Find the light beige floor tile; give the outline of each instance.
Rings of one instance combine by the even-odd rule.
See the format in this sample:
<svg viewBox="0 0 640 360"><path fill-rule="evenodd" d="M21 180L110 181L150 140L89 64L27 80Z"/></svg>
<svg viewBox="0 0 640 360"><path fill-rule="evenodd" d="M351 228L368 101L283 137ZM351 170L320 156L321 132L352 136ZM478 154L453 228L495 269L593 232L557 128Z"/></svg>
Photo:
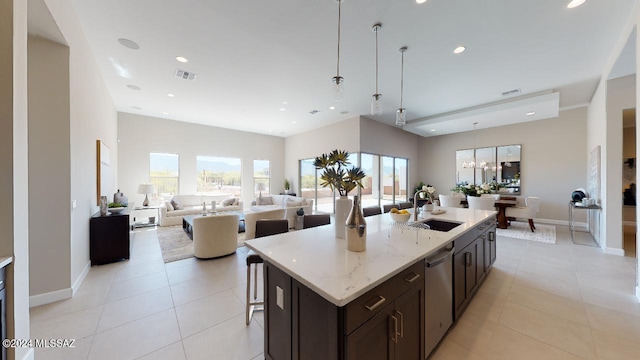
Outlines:
<svg viewBox="0 0 640 360"><path fill-rule="evenodd" d="M30 309L30 316L31 320L42 320L47 319L64 314L87 309L96 306L106 304L107 294L109 290L109 285L106 286L85 288L87 287L81 287L78 291L75 296L70 299L60 301L36 307Z"/></svg>
<svg viewBox="0 0 640 360"><path fill-rule="evenodd" d="M104 306L100 305L95 307L58 316L49 319L31 322L31 338L44 339L79 339L94 335L103 307Z"/></svg>
<svg viewBox="0 0 640 360"><path fill-rule="evenodd" d="M167 263L165 263L165 267L167 271L175 269L182 267L195 266L197 261L198 261L196 258L192 257L190 258L184 259Z"/></svg>
<svg viewBox="0 0 640 360"><path fill-rule="evenodd" d="M622 339L596 330L594 330L593 335L599 360L637 360L640 356L640 344Z"/></svg>
<svg viewBox="0 0 640 360"><path fill-rule="evenodd" d="M612 276L597 276L588 274L578 273L576 275L580 286L586 286L608 292L614 292L631 293L635 288L635 273L628 272L624 275L621 274L614 277Z"/></svg>
<svg viewBox="0 0 640 360"><path fill-rule="evenodd" d="M640 306L634 293L615 292L609 291L604 291L583 285L580 289L583 301L586 303L599 306L610 309L627 313L636 316L640 316Z"/></svg>
<svg viewBox="0 0 640 360"><path fill-rule="evenodd" d="M502 298L495 296L488 292L478 291L471 301L468 305L464 313L471 313L481 318L489 320L497 323L506 302L505 298Z"/></svg>
<svg viewBox="0 0 640 360"><path fill-rule="evenodd" d="M188 266L173 268L167 271L167 276L171 285L178 284L182 282L199 279L206 280L215 278L224 279L224 270L214 270L211 265L203 264L195 264L192 266Z"/></svg>
<svg viewBox="0 0 640 360"><path fill-rule="evenodd" d="M206 359L245 360L254 358L263 352L263 343L264 339L262 330L257 323L252 322L249 326L245 326L245 315L241 314L218 325L184 339L183 342L187 359L191 360Z"/></svg>
<svg viewBox="0 0 640 360"><path fill-rule="evenodd" d="M121 265L118 263L112 263L112 264L92 266L89 271L82 283L79 290L82 289L92 287L102 287L110 285L112 279L114 274L118 270Z"/></svg>
<svg viewBox="0 0 640 360"><path fill-rule="evenodd" d="M564 360L578 360L582 358L520 333L503 326L496 326L494 333L487 346L486 358L493 360L539 360L543 359Z"/></svg>
<svg viewBox="0 0 640 360"><path fill-rule="evenodd" d="M98 334L95 337L88 359L92 360L107 359L116 359L120 360L133 359L145 355L169 345L180 340L180 334L174 310L171 309L106 331Z"/></svg>
<svg viewBox="0 0 640 360"><path fill-rule="evenodd" d="M264 298L264 283L262 279L258 279L257 295L257 300L253 300L254 287L253 277L251 280L251 295L252 301L262 301ZM244 306L246 302L246 283L242 284L232 288L233 291Z"/></svg>
<svg viewBox="0 0 640 360"><path fill-rule="evenodd" d="M107 301L109 302L140 294L168 286L167 274L163 272L137 277L112 284L108 296Z"/></svg>
<svg viewBox="0 0 640 360"><path fill-rule="evenodd" d="M154 290L108 303L104 307L96 332L99 333L104 331L141 318L173 308L173 304L169 287Z"/></svg>
<svg viewBox="0 0 640 360"><path fill-rule="evenodd" d="M229 289L229 287L223 279L219 278L195 278L195 279L184 281L170 286L173 298L174 305L179 306Z"/></svg>
<svg viewBox="0 0 640 360"><path fill-rule="evenodd" d="M155 351L149 354L142 357L138 358L138 360L184 360L186 359L183 346L182 341L179 341L168 346Z"/></svg>
<svg viewBox="0 0 640 360"><path fill-rule="evenodd" d="M35 358L39 360L85 360L89 353L93 339L93 336L89 336L81 339L76 339L73 343L73 347L55 348L35 348Z"/></svg>
<svg viewBox="0 0 640 360"><path fill-rule="evenodd" d="M127 266L117 270L114 274L112 281L112 283L119 282L142 276L147 275L163 272L165 272L164 260L154 260L154 261L139 263L131 263L127 264Z"/></svg>
<svg viewBox="0 0 640 360"><path fill-rule="evenodd" d="M493 335L494 330L497 324L483 317L479 317L472 313L464 312L462 318L457 321L457 322L446 337L446 339L454 342L458 345L475 354L486 354L488 344Z"/></svg>
<svg viewBox="0 0 640 360"><path fill-rule="evenodd" d="M514 330L550 345L554 346L585 359L596 359L595 350L591 333L589 328L551 315L507 301L501 314L499 323Z"/></svg>
<svg viewBox="0 0 640 360"><path fill-rule="evenodd" d="M246 283L246 279L247 277L246 272L247 270L246 265L244 266L230 268L222 274L223 278L228 285L233 288ZM260 281L262 278L262 270L263 266L258 266L258 280ZM254 274L252 270L251 278L253 279Z"/></svg>
<svg viewBox="0 0 640 360"><path fill-rule="evenodd" d="M589 322L592 328L629 341L635 342L640 344L640 317L593 305L586 305Z"/></svg>
<svg viewBox="0 0 640 360"><path fill-rule="evenodd" d="M499 269L492 269L480 288L479 287L479 292L489 293L494 296L502 298L506 298L508 295L514 280L516 276L512 275L509 275Z"/></svg>
<svg viewBox="0 0 640 360"><path fill-rule="evenodd" d="M265 357L263 353L260 354L252 359L250 360L261 360L265 359Z"/></svg>
<svg viewBox="0 0 640 360"><path fill-rule="evenodd" d="M482 360L487 359L477 354L472 352L445 338L441 343L435 350L430 360Z"/></svg>
<svg viewBox="0 0 640 360"><path fill-rule="evenodd" d="M535 289L517 285L514 285L511 289L508 298L509 301L559 317L585 326L589 326L589 322L587 318L587 313L584 304L580 301L576 301Z"/></svg>
<svg viewBox="0 0 640 360"><path fill-rule="evenodd" d="M534 273L522 271L518 271L514 281L514 285L524 286L544 291L548 293L568 298L573 300L580 301L582 299L579 285L578 285L575 273L569 273L564 271L560 271L548 273L545 269L537 273Z"/></svg>
<svg viewBox="0 0 640 360"><path fill-rule="evenodd" d="M244 307L230 289L226 291L176 307L176 312L181 332L183 338L190 336L196 333L219 324L239 314L244 314Z"/></svg>

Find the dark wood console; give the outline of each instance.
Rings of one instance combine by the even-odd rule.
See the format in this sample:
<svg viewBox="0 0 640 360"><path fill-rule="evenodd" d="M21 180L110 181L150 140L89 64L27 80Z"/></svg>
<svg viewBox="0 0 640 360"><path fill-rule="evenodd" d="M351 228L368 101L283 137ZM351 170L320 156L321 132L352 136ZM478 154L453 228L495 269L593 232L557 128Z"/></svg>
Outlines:
<svg viewBox="0 0 640 360"><path fill-rule="evenodd" d="M98 213L92 215L90 221L90 259L92 265L98 265L110 263L130 258L130 229L129 214L128 209L120 213L116 214L109 213L103 217Z"/></svg>

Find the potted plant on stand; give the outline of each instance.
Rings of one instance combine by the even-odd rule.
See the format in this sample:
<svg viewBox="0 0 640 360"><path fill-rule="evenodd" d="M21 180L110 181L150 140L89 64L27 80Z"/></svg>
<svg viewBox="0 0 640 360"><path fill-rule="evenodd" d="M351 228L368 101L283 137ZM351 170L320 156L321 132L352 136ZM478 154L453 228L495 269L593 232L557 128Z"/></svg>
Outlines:
<svg viewBox="0 0 640 360"><path fill-rule="evenodd" d="M284 180L284 190L285 194L290 194L290 183L288 179L286 177Z"/></svg>
<svg viewBox="0 0 640 360"><path fill-rule="evenodd" d="M357 187L363 188L362 180L366 177L364 171L359 167L353 166L350 168L346 167L351 163L348 160L349 152L337 149L327 154L323 154L315 158L314 165L318 170L322 170L320 186L325 187L329 187L334 193L338 192L340 198L336 199L335 212L336 238L345 238L345 222L352 205L347 196L348 193Z"/></svg>

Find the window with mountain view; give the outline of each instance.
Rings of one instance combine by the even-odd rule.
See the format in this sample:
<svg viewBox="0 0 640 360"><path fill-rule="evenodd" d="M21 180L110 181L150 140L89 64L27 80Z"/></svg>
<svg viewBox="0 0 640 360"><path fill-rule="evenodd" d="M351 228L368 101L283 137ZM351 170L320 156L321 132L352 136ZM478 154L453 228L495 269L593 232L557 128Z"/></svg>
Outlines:
<svg viewBox="0 0 640 360"><path fill-rule="evenodd" d="M174 195L179 193L179 154L155 153L150 153L150 181L154 186L158 195L164 196L169 195Z"/></svg>
<svg viewBox="0 0 640 360"><path fill-rule="evenodd" d="M242 190L242 167L241 159L237 158L232 158L208 156L196 156L197 180L197 192L212 195L224 195L240 197Z"/></svg>

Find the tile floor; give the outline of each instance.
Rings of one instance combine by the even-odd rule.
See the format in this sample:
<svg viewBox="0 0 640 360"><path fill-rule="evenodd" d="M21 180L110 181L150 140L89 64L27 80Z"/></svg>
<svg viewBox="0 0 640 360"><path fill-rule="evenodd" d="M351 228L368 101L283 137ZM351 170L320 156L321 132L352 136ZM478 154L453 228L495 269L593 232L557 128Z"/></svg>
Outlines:
<svg viewBox="0 0 640 360"><path fill-rule="evenodd" d="M248 328L244 323L244 296L246 276L245 248L240 248L236 255L209 261L189 259L163 264L155 229L137 229L130 261L93 267L74 298L31 309L31 338L77 338L74 349L36 349L36 359L230 359L247 360L263 358L263 314L258 312ZM635 258L605 255L597 248L572 244L567 227L557 226L558 244L552 245L498 237L498 259L492 271L461 318L435 352L431 359L640 359L640 305L633 295L636 263Z"/></svg>

